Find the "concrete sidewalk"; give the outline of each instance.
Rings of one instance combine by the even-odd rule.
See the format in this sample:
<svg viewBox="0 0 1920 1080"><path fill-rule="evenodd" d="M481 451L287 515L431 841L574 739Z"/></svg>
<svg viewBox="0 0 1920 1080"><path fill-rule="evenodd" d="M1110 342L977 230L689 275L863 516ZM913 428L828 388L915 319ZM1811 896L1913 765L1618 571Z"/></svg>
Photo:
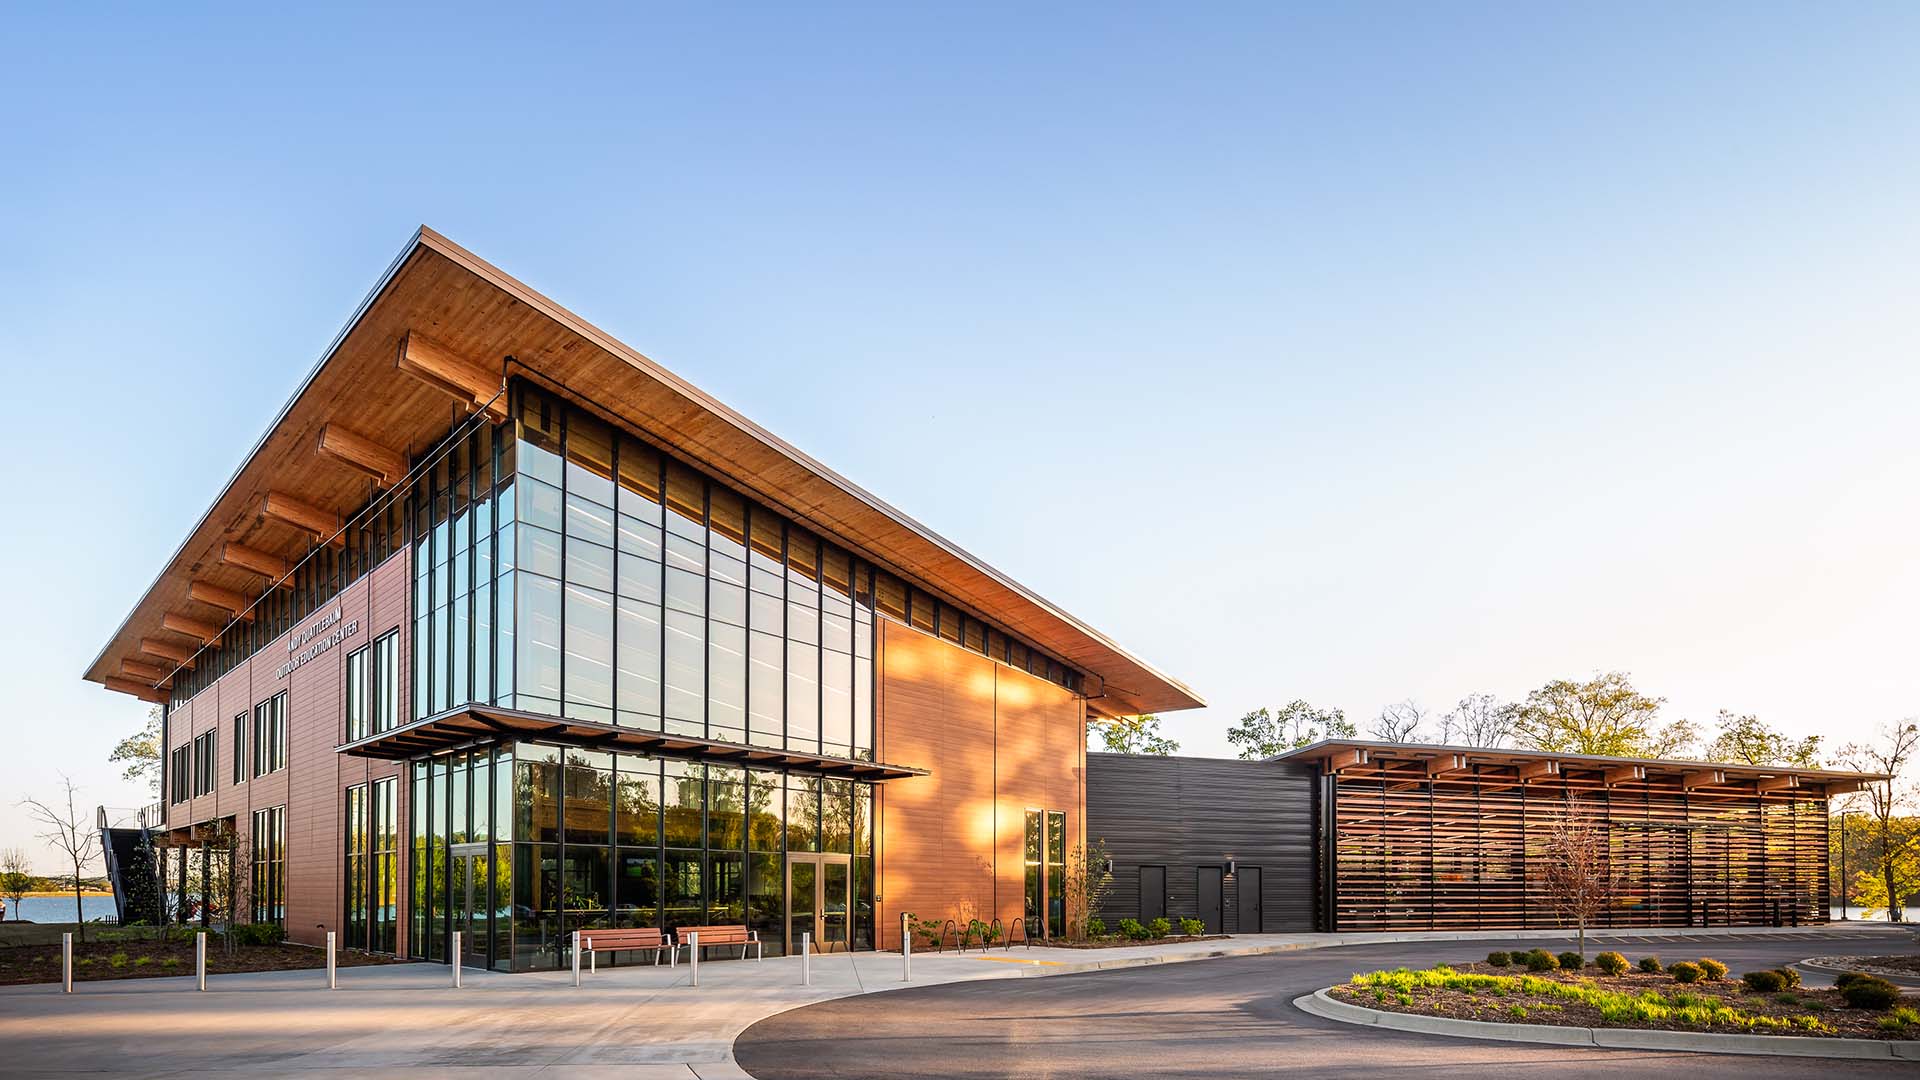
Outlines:
<svg viewBox="0 0 1920 1080"><path fill-rule="evenodd" d="M420 964L341 969L338 991L329 992L319 971L225 975L210 980L208 993L195 992L190 977L77 983L75 995L62 995L54 985L0 988L0 1071L15 1076L137 1072L148 1076L238 1074L370 1076L401 1068L467 1076L521 1077L563 1068L569 1076L738 1078L746 1075L733 1061L732 1044L741 1031L765 1017L810 1003L908 986L1027 977L1393 941L1564 940L1569 932L1515 934L1511 932L1246 935L1215 941L1089 950L1042 948L914 955L912 984L904 983L899 953L841 953L813 958L813 986L801 986L799 958L702 962L699 987L689 985L689 966L603 968L574 988L569 971L507 975L467 969L462 990L451 989L448 967ZM1588 935L1590 945L1712 939L1748 935L1821 937L1819 929L1718 928L1707 930ZM1882 926L1891 946L1911 943L1909 930ZM1848 933L1869 928L1846 923Z"/></svg>

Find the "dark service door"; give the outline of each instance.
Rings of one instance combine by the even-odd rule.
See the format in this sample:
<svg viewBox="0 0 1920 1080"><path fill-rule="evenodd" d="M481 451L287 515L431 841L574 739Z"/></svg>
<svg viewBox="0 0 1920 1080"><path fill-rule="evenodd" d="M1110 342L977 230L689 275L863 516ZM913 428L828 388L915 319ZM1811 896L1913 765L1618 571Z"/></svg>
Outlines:
<svg viewBox="0 0 1920 1080"><path fill-rule="evenodd" d="M1257 867L1240 867L1236 871L1237 911L1237 930L1241 933L1260 933L1263 928L1263 899L1261 870Z"/></svg>
<svg viewBox="0 0 1920 1080"><path fill-rule="evenodd" d="M1142 866L1140 870L1140 922L1145 923L1164 916L1166 911L1166 872L1164 866Z"/></svg>
<svg viewBox="0 0 1920 1080"><path fill-rule="evenodd" d="M1221 933L1223 924L1222 914L1223 868L1218 866L1205 866L1197 868L1197 897L1198 915L1209 935Z"/></svg>

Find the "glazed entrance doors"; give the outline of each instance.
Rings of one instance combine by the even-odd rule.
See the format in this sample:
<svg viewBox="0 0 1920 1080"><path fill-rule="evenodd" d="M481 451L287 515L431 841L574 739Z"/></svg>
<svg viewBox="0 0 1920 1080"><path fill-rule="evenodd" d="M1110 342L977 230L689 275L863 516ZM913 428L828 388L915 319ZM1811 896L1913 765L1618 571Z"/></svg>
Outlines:
<svg viewBox="0 0 1920 1080"><path fill-rule="evenodd" d="M787 866L787 913L786 950L789 955L799 952L802 933L811 933L815 952L827 952L848 947L851 859L844 854L789 854Z"/></svg>

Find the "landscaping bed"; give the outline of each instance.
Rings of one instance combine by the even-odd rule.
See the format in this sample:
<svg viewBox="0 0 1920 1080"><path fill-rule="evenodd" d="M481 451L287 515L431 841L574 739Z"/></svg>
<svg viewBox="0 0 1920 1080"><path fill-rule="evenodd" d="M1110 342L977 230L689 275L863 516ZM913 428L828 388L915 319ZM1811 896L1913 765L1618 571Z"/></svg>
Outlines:
<svg viewBox="0 0 1920 1080"><path fill-rule="evenodd" d="M1226 934L1204 935L1173 935L1155 938L1136 939L1122 935L1114 935L1078 940L1055 939L1042 942L1037 940L1034 944L1054 948L1077 949L1098 949L1222 940L1227 940L1231 936Z"/></svg>
<svg viewBox="0 0 1920 1080"><path fill-rule="evenodd" d="M1842 990L1777 985L1797 978L1785 970L1755 974L1760 990L1736 976L1680 981L1668 970L1648 971L1632 968L1611 974L1589 964L1577 970L1528 970L1522 966L1471 963L1414 971L1404 969L1356 974L1349 983L1329 989L1330 996L1346 1003L1378 1010L1473 1021L1599 1028L1624 1028L1735 1034L1783 1035L1887 1040L1920 1039L1920 1011L1896 998L1884 1004L1863 1006L1860 1002L1885 1000L1886 994L1855 992L1853 1005ZM1679 964L1683 978L1694 978L1704 962Z"/></svg>
<svg viewBox="0 0 1920 1080"><path fill-rule="evenodd" d="M190 936L174 935L167 939L120 937L115 940L92 940L74 945L75 982L194 974L194 944ZM210 934L207 949L207 969L210 975L244 972L321 969L326 965L325 950L283 943L239 945L230 956L218 938ZM0 948L0 985L58 983L61 978L61 945L33 944ZM339 967L368 966L401 962L391 957L341 949L335 956Z"/></svg>
<svg viewBox="0 0 1920 1080"><path fill-rule="evenodd" d="M1920 954L1881 956L1825 956L1812 958L1807 963L1821 967L1908 979L1920 979Z"/></svg>

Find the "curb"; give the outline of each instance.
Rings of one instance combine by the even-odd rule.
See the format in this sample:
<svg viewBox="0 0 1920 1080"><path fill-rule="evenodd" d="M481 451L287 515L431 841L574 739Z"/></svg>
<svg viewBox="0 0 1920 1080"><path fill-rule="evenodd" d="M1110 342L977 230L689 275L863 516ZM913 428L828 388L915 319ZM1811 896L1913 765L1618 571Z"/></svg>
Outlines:
<svg viewBox="0 0 1920 1080"><path fill-rule="evenodd" d="M1805 970L1831 975L1837 975L1853 972L1857 969L1839 967L1834 965L1815 963L1810 959L1795 962L1792 966ZM1910 994L1920 992L1920 979L1916 979L1912 976L1900 976L1874 975L1874 977L1886 980L1901 988L1903 994ZM1863 974L1874 974L1869 971Z"/></svg>
<svg viewBox="0 0 1920 1080"><path fill-rule="evenodd" d="M1700 1033L1678 1031L1515 1024L1414 1015L1366 1008L1332 998L1327 988L1295 999L1292 1004L1305 1013L1332 1021L1440 1036L1575 1046L1752 1055L1920 1061L1920 1042L1811 1037Z"/></svg>

